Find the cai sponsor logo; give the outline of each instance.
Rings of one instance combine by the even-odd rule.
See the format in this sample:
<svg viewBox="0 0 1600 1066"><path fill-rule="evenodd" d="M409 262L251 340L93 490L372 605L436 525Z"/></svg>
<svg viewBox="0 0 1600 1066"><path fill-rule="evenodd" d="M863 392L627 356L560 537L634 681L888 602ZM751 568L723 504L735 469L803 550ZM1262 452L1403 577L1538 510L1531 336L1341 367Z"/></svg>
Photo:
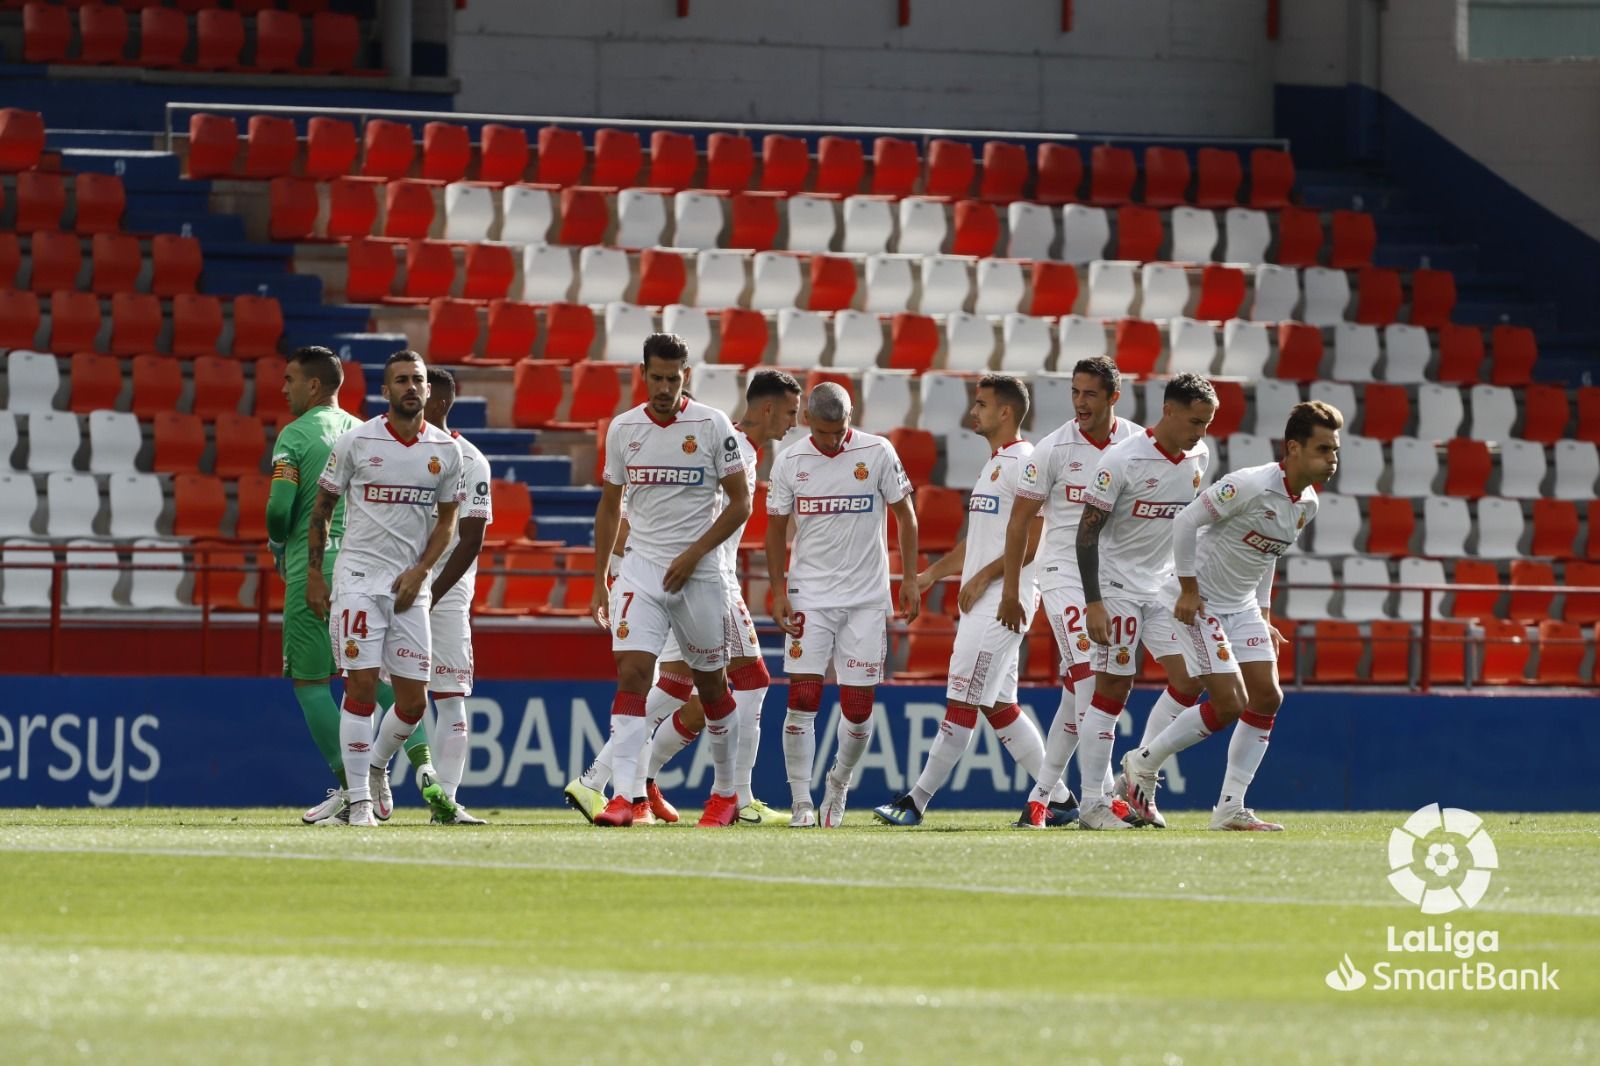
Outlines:
<svg viewBox="0 0 1600 1066"><path fill-rule="evenodd" d="M1290 542L1272 538L1253 530L1248 532L1243 536L1242 541L1248 546L1264 554L1281 555L1288 551L1291 546Z"/></svg>
<svg viewBox="0 0 1600 1066"><path fill-rule="evenodd" d="M699 467L653 466L628 466L627 471L629 484L635 486L699 486L705 483L705 470Z"/></svg>
<svg viewBox="0 0 1600 1066"><path fill-rule="evenodd" d="M374 504L433 507L435 499L435 490L431 487L375 484L370 483L363 486L363 497L365 502Z"/></svg>
<svg viewBox="0 0 1600 1066"><path fill-rule="evenodd" d="M1170 520L1176 517L1187 504L1180 502L1168 502L1137 500L1131 510L1131 516L1136 518Z"/></svg>
<svg viewBox="0 0 1600 1066"><path fill-rule="evenodd" d="M1000 508L999 497L991 494L975 494L970 497L968 511L978 513L997 514Z"/></svg>
<svg viewBox="0 0 1600 1066"><path fill-rule="evenodd" d="M874 510L874 498L871 494L859 495L827 496L802 496L796 498L796 510L799 515L820 515L870 513Z"/></svg>

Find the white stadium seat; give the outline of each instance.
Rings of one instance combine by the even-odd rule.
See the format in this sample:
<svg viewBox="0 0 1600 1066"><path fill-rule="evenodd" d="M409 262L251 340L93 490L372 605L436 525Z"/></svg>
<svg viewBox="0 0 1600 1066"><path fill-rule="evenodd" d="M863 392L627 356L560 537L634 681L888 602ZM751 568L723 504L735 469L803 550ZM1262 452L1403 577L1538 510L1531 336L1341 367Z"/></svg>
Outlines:
<svg viewBox="0 0 1600 1066"><path fill-rule="evenodd" d="M823 253L831 250L838 226L838 219L834 202L830 199L804 194L794 194L784 201L788 229L787 246L789 250Z"/></svg>
<svg viewBox="0 0 1600 1066"><path fill-rule="evenodd" d="M1466 501L1451 497L1429 496L1423 501L1424 533L1421 551L1423 555L1444 558L1460 558L1466 554L1465 543L1471 527Z"/></svg>
<svg viewBox="0 0 1600 1066"><path fill-rule="evenodd" d="M522 300L531 303L565 302L570 295L575 277L572 248L545 244L529 244L523 251L523 275Z"/></svg>
<svg viewBox="0 0 1600 1066"><path fill-rule="evenodd" d="M1247 433L1235 433L1227 439L1228 458L1227 469L1231 470L1249 467L1266 465L1275 461L1271 440L1265 437Z"/></svg>
<svg viewBox="0 0 1600 1066"><path fill-rule="evenodd" d="M1081 266L1103 258L1110 239L1110 227L1108 214L1104 209L1076 204L1068 204L1063 207L1061 219L1062 233L1062 245L1061 260L1076 266Z"/></svg>
<svg viewBox="0 0 1600 1066"><path fill-rule="evenodd" d="M899 202L899 233L896 250L903 254L936 255L943 250L949 226L945 204L939 200L909 195Z"/></svg>
<svg viewBox="0 0 1600 1066"><path fill-rule="evenodd" d="M833 317L833 343L832 366L853 369L868 369L876 366L884 345L884 330L876 314L847 309L837 312Z"/></svg>
<svg viewBox="0 0 1600 1066"><path fill-rule="evenodd" d="M1390 593L1379 590L1359 590L1347 588L1344 592L1340 614L1343 619L1354 621L1369 621L1388 617L1385 605ZM1393 581L1385 559L1357 555L1344 561L1341 581L1343 585L1382 585Z"/></svg>
<svg viewBox="0 0 1600 1066"><path fill-rule="evenodd" d="M986 439L969 429L959 429L943 435L945 465L942 483L945 487L968 491L975 486L993 452Z"/></svg>
<svg viewBox="0 0 1600 1066"><path fill-rule="evenodd" d="M1032 260L1051 260L1057 237L1056 213L1048 206L1016 200L1007 209L1009 235L1006 254L1012 258Z"/></svg>
<svg viewBox="0 0 1600 1066"><path fill-rule="evenodd" d="M472 182L454 182L446 185L444 195L446 217L444 239L450 241L480 242L489 240L495 221L495 193L489 186Z"/></svg>
<svg viewBox="0 0 1600 1066"><path fill-rule="evenodd" d="M1430 496L1440 468L1435 441L1407 436L1398 436L1391 442L1391 469L1392 477L1390 494L1398 496Z"/></svg>
<svg viewBox="0 0 1600 1066"><path fill-rule="evenodd" d="M1461 390L1458 386L1430 383L1421 384L1417 391L1418 425L1416 437L1430 441L1448 440L1456 436L1463 419L1463 406Z"/></svg>
<svg viewBox="0 0 1600 1066"><path fill-rule="evenodd" d="M1062 372L1053 374L1043 373L1035 374L1030 378L1031 402L1031 430L1027 438L1035 442L1076 416L1072 395L1072 378L1069 365Z"/></svg>
<svg viewBox="0 0 1600 1066"><path fill-rule="evenodd" d="M1359 502L1353 497L1332 492L1320 494L1317 518L1311 526L1313 533L1311 546L1316 555L1324 557L1352 555L1356 553L1356 541L1363 528L1363 520Z"/></svg>
<svg viewBox="0 0 1600 1066"><path fill-rule="evenodd" d="M1477 539L1474 554L1481 558L1504 559L1520 556L1519 546L1525 531L1525 522L1521 504L1516 501L1497 497L1486 497L1477 501ZM1425 549L1425 554L1433 554Z"/></svg>
<svg viewBox="0 0 1600 1066"><path fill-rule="evenodd" d="M1185 268L1171 263L1147 263L1140 268L1140 307L1138 317L1145 320L1164 321L1183 315L1190 300L1190 286Z"/></svg>
<svg viewBox="0 0 1600 1066"><path fill-rule="evenodd" d="M950 426L962 424L971 406L964 377L932 371L920 375L920 427L936 433L948 432Z"/></svg>
<svg viewBox="0 0 1600 1066"><path fill-rule="evenodd" d="M1545 446L1536 442L1514 439L1507 439L1500 442L1500 495L1517 499L1532 499L1542 496L1541 488L1549 471Z"/></svg>
<svg viewBox="0 0 1600 1066"><path fill-rule="evenodd" d="M971 281L969 261L963 258L931 255L922 260L920 266L921 288L918 309L922 314L944 314L964 310L970 296Z"/></svg>
<svg viewBox="0 0 1600 1066"><path fill-rule="evenodd" d="M517 244L543 244L549 240L555 217L555 210L552 195L549 190L528 185L508 185L501 192L502 212L500 241Z"/></svg>
<svg viewBox="0 0 1600 1066"><path fill-rule="evenodd" d="M637 358L646 338L656 331L654 315L650 308L619 302L610 302L605 309L605 340L603 354L605 360L629 362Z"/></svg>
<svg viewBox="0 0 1600 1066"><path fill-rule="evenodd" d="M1334 580L1332 564L1328 559L1303 556L1292 556L1287 561L1287 576L1289 585L1284 614L1298 621L1316 621L1331 618L1330 606L1334 590L1330 587L1308 588L1303 586L1333 586Z"/></svg>
<svg viewBox="0 0 1600 1066"><path fill-rule="evenodd" d="M1448 583L1442 561L1410 556L1400 559L1398 581L1404 585L1443 585ZM1411 622L1421 622L1423 615L1423 591L1403 591L1398 594L1396 617L1401 620ZM1434 594L1432 600L1434 618L1441 616L1443 599L1442 595Z"/></svg>
<svg viewBox="0 0 1600 1066"><path fill-rule="evenodd" d="M1477 441L1502 441L1510 438L1517 418L1517 407L1515 395L1509 388L1483 384L1471 386L1469 393L1471 418L1469 436Z"/></svg>
<svg viewBox="0 0 1600 1066"><path fill-rule="evenodd" d="M1332 326L1345 320L1346 310L1350 301L1350 286L1346 271L1320 267L1311 267L1303 271L1304 304L1303 321L1314 326L1323 327Z"/></svg>
<svg viewBox="0 0 1600 1066"><path fill-rule="evenodd" d="M704 309L672 303L663 309L663 331L678 335L688 346L691 364L703 362L712 342L712 332L708 315Z"/></svg>
<svg viewBox="0 0 1600 1066"><path fill-rule="evenodd" d="M736 412L743 407L744 387L741 378L741 368L734 365L708 364L699 365L693 372L691 389L698 401L723 411L734 417Z"/></svg>
<svg viewBox="0 0 1600 1066"><path fill-rule="evenodd" d="M1302 400L1298 383L1264 378L1255 382L1254 408L1256 415L1254 433L1268 439L1276 440L1283 431L1293 407Z"/></svg>
<svg viewBox="0 0 1600 1066"><path fill-rule="evenodd" d="M1271 242L1272 234L1270 223L1265 212L1235 206L1225 212L1224 227L1225 233L1223 261L1234 264L1257 265L1265 262L1267 250Z"/></svg>
<svg viewBox="0 0 1600 1066"><path fill-rule="evenodd" d="M673 198L673 213L674 227L672 241L674 247L701 249L717 249L724 226L724 198L707 193L690 190L676 193Z"/></svg>
<svg viewBox="0 0 1600 1066"><path fill-rule="evenodd" d="M1292 320L1302 297L1298 273L1294 269L1273 264L1261 264L1255 270L1252 299L1248 317L1251 321L1259 323L1272 323Z"/></svg>
<svg viewBox="0 0 1600 1066"><path fill-rule="evenodd" d="M628 254L620 249L595 245L583 247L580 252L580 277L576 302L588 304L602 304L623 301L631 280Z"/></svg>
<svg viewBox="0 0 1600 1066"><path fill-rule="evenodd" d="M914 263L920 268L921 261L912 257L887 254L873 254L867 256L864 263L865 293L863 304L864 310L881 313L896 313L906 311L909 307L915 290Z"/></svg>
<svg viewBox="0 0 1600 1066"><path fill-rule="evenodd" d="M777 316L777 365L785 367L808 368L821 366L828 343L827 323L819 313L791 308L780 309Z"/></svg>
<svg viewBox="0 0 1600 1066"><path fill-rule="evenodd" d="M1069 372L1072 366L1083 359L1107 354L1107 335L1104 325L1100 321L1077 315L1065 315L1060 319L1059 334L1060 352L1058 366Z"/></svg>
<svg viewBox="0 0 1600 1066"><path fill-rule="evenodd" d="M1369 382L1374 380L1374 372L1380 355L1377 329L1373 326L1342 322L1334 325L1334 357L1332 367L1332 379L1343 382Z"/></svg>
<svg viewBox="0 0 1600 1066"><path fill-rule="evenodd" d="M1136 271L1139 264L1127 261L1097 260L1089 264L1088 275L1089 296L1086 314L1089 318L1116 319L1128 317L1136 292Z"/></svg>
<svg viewBox="0 0 1600 1066"><path fill-rule="evenodd" d="M946 322L946 353L944 369L974 372L986 370L989 366L995 347L995 329L988 316L957 312L949 315Z"/></svg>
<svg viewBox="0 0 1600 1066"><path fill-rule="evenodd" d="M1207 263L1213 260L1218 238L1218 230L1215 213L1209 210L1183 206L1172 208L1171 218L1172 244L1171 261L1182 263Z"/></svg>
<svg viewBox="0 0 1600 1066"><path fill-rule="evenodd" d="M747 270L750 259L748 253L731 250L710 249L699 252L696 257L696 285L695 306L714 308L738 307L747 284Z"/></svg>
<svg viewBox="0 0 1600 1066"><path fill-rule="evenodd" d="M843 202L844 235L841 248L845 253L860 254L885 253L894 234L894 206L892 200L879 196L849 196Z"/></svg>
<svg viewBox="0 0 1600 1066"><path fill-rule="evenodd" d="M26 415L29 442L28 470L35 472L69 471L74 469L73 460L82 443L82 433L78 416L70 412L36 411Z"/></svg>
<svg viewBox="0 0 1600 1066"><path fill-rule="evenodd" d="M33 477L25 473L0 472L0 537L27 536L33 532L33 520L39 505L39 496Z"/></svg>
<svg viewBox="0 0 1600 1066"><path fill-rule="evenodd" d="M53 354L24 350L14 350L5 359L8 394L6 408L13 413L53 410L55 396L60 386L61 376L57 358Z"/></svg>
<svg viewBox="0 0 1600 1066"><path fill-rule="evenodd" d="M101 507L97 481L95 475L64 472L55 472L48 475L46 482L46 503L47 509L46 534L52 537L95 536L94 524Z"/></svg>
<svg viewBox="0 0 1600 1066"><path fill-rule="evenodd" d="M1423 327L1397 323L1385 326L1383 331L1385 360L1383 377L1385 381L1406 384L1418 384L1427 380L1427 369L1432 357L1432 352L1427 329Z"/></svg>
<svg viewBox="0 0 1600 1066"><path fill-rule="evenodd" d="M1206 375L1210 374L1217 355L1217 333L1214 324L1183 317L1178 317L1171 320L1169 328L1169 350L1166 372L1172 374L1190 372Z"/></svg>
<svg viewBox="0 0 1600 1066"><path fill-rule="evenodd" d="M7 539L0 554L5 566L0 568L0 606L7 608L46 608L50 607L51 571L47 566L22 568L24 564L47 564L54 561L54 553L37 550L46 546L47 542L22 539Z"/></svg>
<svg viewBox="0 0 1600 1066"><path fill-rule="evenodd" d="M134 565L129 586L129 606L136 609L159 610L189 607L179 596L185 576L182 569L149 569L153 567L182 567L185 562L183 554L172 541L146 537L135 542L134 547L147 550L135 552L130 559Z"/></svg>
<svg viewBox="0 0 1600 1066"><path fill-rule="evenodd" d="M164 502L160 478L154 475L130 472L109 474L108 480L110 511L109 536L120 539L155 536L157 532L157 524L163 512Z"/></svg>
<svg viewBox="0 0 1600 1066"><path fill-rule="evenodd" d="M1025 294L1027 284L1020 261L1009 259L983 258L978 261L976 269L977 288L974 306L976 314L997 315L1018 312Z"/></svg>
<svg viewBox="0 0 1600 1066"><path fill-rule="evenodd" d="M1351 496L1370 496L1379 494L1379 483L1385 470L1382 443L1372 438L1357 436L1343 436L1339 457L1339 466L1335 483L1339 492Z"/></svg>
<svg viewBox="0 0 1600 1066"><path fill-rule="evenodd" d="M1593 442L1568 439L1557 441L1554 447L1555 455L1555 474L1554 496L1561 499L1582 501L1595 498L1595 482L1600 476L1600 453Z"/></svg>
<svg viewBox="0 0 1600 1066"><path fill-rule="evenodd" d="M0 409L0 472L13 469L13 456L16 451L18 443L18 431L16 417L12 412Z"/></svg>
<svg viewBox="0 0 1600 1066"><path fill-rule="evenodd" d="M1223 351L1219 375L1257 381L1261 378L1272 353L1271 340L1266 326L1261 323L1232 318L1223 324Z"/></svg>
<svg viewBox="0 0 1600 1066"><path fill-rule="evenodd" d="M618 247L636 249L654 247L663 243L668 221L668 207L665 195L654 190L622 188L617 195L617 210L618 224L614 242Z"/></svg>
<svg viewBox="0 0 1600 1066"><path fill-rule="evenodd" d="M913 403L913 389L914 377L911 371L868 369L862 377L862 400L864 409L860 424L864 431L882 434L898 427L910 425Z"/></svg>
<svg viewBox="0 0 1600 1066"><path fill-rule="evenodd" d="M118 607L114 593L121 573L114 569L97 569L116 565L119 561L116 550L102 542L92 540L74 539L68 543L64 559L67 569L64 575L64 590L63 607L75 609L104 609Z"/></svg>
<svg viewBox="0 0 1600 1066"><path fill-rule="evenodd" d="M1049 321L1044 318L1014 313L1005 315L1002 325L1003 348L1000 365L1005 372L1016 374L1029 374L1044 370L1052 351L1052 339Z"/></svg>
<svg viewBox="0 0 1600 1066"><path fill-rule="evenodd" d="M94 410L88 416L90 446L89 469L95 473L108 473L133 470L142 445L142 435L139 421L133 413L104 410Z"/></svg>

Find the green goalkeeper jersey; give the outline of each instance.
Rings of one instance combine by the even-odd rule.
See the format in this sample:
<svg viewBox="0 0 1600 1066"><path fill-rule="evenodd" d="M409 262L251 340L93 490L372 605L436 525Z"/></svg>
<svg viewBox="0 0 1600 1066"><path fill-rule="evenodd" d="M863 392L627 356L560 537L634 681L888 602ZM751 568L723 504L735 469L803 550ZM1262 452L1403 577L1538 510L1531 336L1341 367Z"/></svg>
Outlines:
<svg viewBox="0 0 1600 1066"><path fill-rule="evenodd" d="M361 424L360 419L332 405L321 405L308 410L280 432L273 449L271 490L268 503L267 524L269 540L284 546L284 578L291 584L303 584L306 574L308 520L318 492L318 478L326 465L335 442L347 431ZM344 507L342 500L334 507L324 568L329 571L343 532Z"/></svg>

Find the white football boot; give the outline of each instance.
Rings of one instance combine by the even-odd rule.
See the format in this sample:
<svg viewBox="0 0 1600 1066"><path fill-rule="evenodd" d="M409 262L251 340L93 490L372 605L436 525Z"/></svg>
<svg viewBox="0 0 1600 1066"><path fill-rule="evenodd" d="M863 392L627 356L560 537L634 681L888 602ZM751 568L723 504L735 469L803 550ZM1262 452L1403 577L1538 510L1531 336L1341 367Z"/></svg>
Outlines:
<svg viewBox="0 0 1600 1066"><path fill-rule="evenodd" d="M388 821L393 812L393 796L390 782L388 766L372 765L369 770L369 783L372 799L372 811L378 821Z"/></svg>
<svg viewBox="0 0 1600 1066"><path fill-rule="evenodd" d="M348 802L345 792L340 789L329 789L325 800L302 813L302 823L309 825L320 824L334 818L346 807Z"/></svg>

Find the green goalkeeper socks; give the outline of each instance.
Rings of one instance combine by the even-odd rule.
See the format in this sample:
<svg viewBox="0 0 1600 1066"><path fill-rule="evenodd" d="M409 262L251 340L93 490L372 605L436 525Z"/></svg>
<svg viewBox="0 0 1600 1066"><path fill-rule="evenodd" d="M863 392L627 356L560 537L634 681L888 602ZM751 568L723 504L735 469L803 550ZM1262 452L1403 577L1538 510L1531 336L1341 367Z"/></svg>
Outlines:
<svg viewBox="0 0 1600 1066"><path fill-rule="evenodd" d="M431 752L428 746L426 733L420 724L403 747L409 761L414 768L419 768L431 762ZM380 707L388 708L394 705L394 691L388 683L380 680L377 687L377 700Z"/></svg>
<svg viewBox="0 0 1600 1066"><path fill-rule="evenodd" d="M340 710L333 698L331 688L326 684L316 685L294 685L294 693L315 744L342 788L348 786L343 766L340 738Z"/></svg>

